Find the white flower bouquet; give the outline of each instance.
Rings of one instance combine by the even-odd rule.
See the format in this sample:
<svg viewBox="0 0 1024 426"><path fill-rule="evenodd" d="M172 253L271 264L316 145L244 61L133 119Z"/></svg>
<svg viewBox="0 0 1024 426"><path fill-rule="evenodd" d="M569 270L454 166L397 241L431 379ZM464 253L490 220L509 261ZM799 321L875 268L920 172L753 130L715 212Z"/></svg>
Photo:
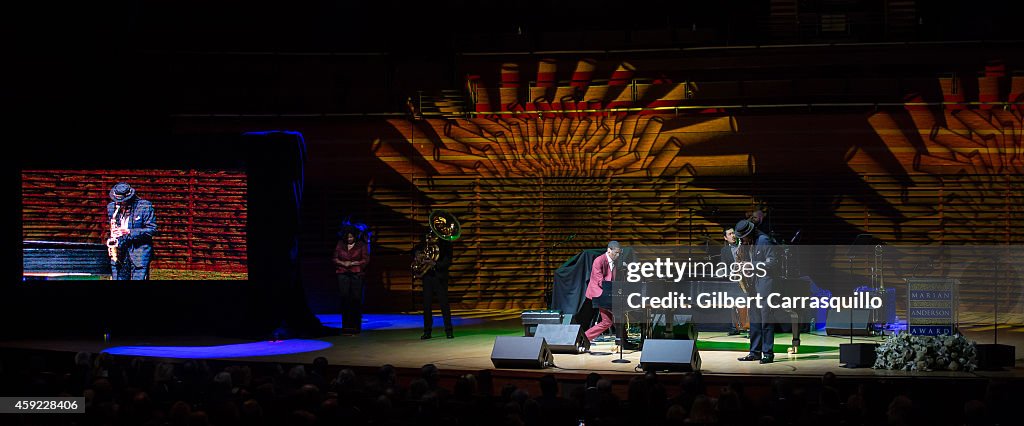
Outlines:
<svg viewBox="0 0 1024 426"><path fill-rule="evenodd" d="M977 355L975 342L969 341L960 334L933 336L912 335L904 331L890 336L876 349L877 358L873 368L878 369L917 371L947 370L956 371L974 371L977 367Z"/></svg>

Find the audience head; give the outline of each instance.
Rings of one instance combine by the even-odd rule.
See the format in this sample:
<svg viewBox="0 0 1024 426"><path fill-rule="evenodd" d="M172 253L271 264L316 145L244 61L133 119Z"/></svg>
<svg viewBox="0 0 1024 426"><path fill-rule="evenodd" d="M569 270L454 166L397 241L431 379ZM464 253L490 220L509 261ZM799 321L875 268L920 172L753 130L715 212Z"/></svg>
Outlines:
<svg viewBox="0 0 1024 426"><path fill-rule="evenodd" d="M91 365L92 354L88 352L78 352L75 356L75 365L81 367L87 367Z"/></svg>
<svg viewBox="0 0 1024 426"><path fill-rule="evenodd" d="M428 384L432 388L436 387L439 381L440 377L439 369L433 364L427 364L421 367L421 376Z"/></svg>
<svg viewBox="0 0 1024 426"><path fill-rule="evenodd" d="M467 399L471 397L476 393L477 387L477 382L475 377L471 374L465 374L458 377L455 384L454 393L456 397L463 399Z"/></svg>
<svg viewBox="0 0 1024 426"><path fill-rule="evenodd" d="M314 374L318 374L322 376L327 374L326 373L328 365L328 360L324 357L321 356L314 359L312 366L312 371Z"/></svg>
<svg viewBox="0 0 1024 426"><path fill-rule="evenodd" d="M912 407L912 403L910 399L902 394L894 398L890 404L886 414L889 425L904 425L909 424Z"/></svg>
<svg viewBox="0 0 1024 426"><path fill-rule="evenodd" d="M551 398L557 397L559 388L558 383L554 376L550 374L548 374L541 377L539 381L542 394L544 397Z"/></svg>
<svg viewBox="0 0 1024 426"><path fill-rule="evenodd" d="M377 379L382 383L388 386L394 385L396 382L396 373L393 365L389 364L385 364L379 368L377 374Z"/></svg>
<svg viewBox="0 0 1024 426"><path fill-rule="evenodd" d="M356 379L356 374L352 369L346 368L341 370L340 370L336 378L336 385L344 387L350 386L354 384Z"/></svg>
<svg viewBox="0 0 1024 426"><path fill-rule="evenodd" d="M294 381L299 382L306 380L306 371L304 366L300 365L296 365L289 370L288 374L288 378Z"/></svg>
<svg viewBox="0 0 1024 426"><path fill-rule="evenodd" d="M242 406L242 418L247 419L247 423L252 423L263 418L263 410L259 402L253 399L249 399L244 402Z"/></svg>

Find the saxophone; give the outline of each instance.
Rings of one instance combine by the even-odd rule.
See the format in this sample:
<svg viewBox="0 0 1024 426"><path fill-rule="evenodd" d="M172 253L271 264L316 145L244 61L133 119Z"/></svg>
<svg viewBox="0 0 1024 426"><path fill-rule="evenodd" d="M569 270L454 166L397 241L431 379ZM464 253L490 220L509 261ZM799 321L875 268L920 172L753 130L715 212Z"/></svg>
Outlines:
<svg viewBox="0 0 1024 426"><path fill-rule="evenodd" d="M744 246L741 239L737 238L738 247L735 261L742 264L750 261L749 256L749 249L750 245ZM753 294L753 287L746 281L748 279L741 269L740 274L740 278L738 283L742 291L747 295Z"/></svg>
<svg viewBox="0 0 1024 426"><path fill-rule="evenodd" d="M116 262L118 258L118 244L119 246L118 238L113 235L117 227L117 218L121 205L116 205L115 210L110 220L110 237L106 241L106 245L108 250L108 254L110 257L112 262Z"/></svg>

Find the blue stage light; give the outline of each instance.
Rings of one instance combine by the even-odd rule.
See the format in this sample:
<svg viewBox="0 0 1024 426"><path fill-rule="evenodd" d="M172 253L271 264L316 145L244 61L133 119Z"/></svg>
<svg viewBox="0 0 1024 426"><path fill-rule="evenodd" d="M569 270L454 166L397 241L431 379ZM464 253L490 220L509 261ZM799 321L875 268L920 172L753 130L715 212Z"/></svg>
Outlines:
<svg viewBox="0 0 1024 426"><path fill-rule="evenodd" d="M316 340L290 339L291 340L270 341L212 346L124 346L109 348L103 351L112 355L120 355L195 359L248 357L281 355L310 352L326 349L334 345L328 342Z"/></svg>

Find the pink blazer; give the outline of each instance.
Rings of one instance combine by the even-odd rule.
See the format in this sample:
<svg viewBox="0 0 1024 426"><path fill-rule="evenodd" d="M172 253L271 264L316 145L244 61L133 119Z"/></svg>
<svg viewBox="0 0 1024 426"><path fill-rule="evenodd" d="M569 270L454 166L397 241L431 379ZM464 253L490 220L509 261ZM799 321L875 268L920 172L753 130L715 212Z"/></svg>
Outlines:
<svg viewBox="0 0 1024 426"><path fill-rule="evenodd" d="M602 293L602 281L613 281L615 274L609 265L607 253L602 253L602 255L596 258L593 263L589 281L585 295L589 299L598 298Z"/></svg>

